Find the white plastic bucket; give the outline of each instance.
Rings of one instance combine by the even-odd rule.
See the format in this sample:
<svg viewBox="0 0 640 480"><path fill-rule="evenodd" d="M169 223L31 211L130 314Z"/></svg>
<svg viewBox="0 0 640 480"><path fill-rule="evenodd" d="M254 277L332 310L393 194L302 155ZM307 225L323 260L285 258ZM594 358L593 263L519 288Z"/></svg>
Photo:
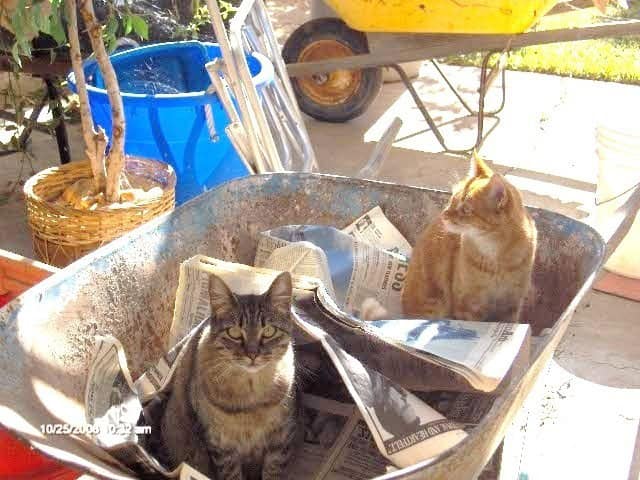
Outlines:
<svg viewBox="0 0 640 480"><path fill-rule="evenodd" d="M599 126L596 130L596 148L599 160L598 171L598 181L596 195L597 210L596 211L598 222L604 223L611 215L619 207L629 198L634 188L640 181L640 127L630 125L626 127L611 127ZM614 273L633 278L640 279L640 213L636 218L629 232L604 267Z"/></svg>

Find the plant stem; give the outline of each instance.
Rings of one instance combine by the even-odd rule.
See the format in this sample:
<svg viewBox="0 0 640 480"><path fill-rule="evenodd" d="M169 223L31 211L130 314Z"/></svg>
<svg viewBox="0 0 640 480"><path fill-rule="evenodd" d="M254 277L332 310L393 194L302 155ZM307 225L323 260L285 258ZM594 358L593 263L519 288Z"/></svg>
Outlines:
<svg viewBox="0 0 640 480"><path fill-rule="evenodd" d="M86 146L85 152L90 161L96 193L102 190L105 186L106 173L105 168L105 153L108 140L104 129L100 127L96 130L92 120L84 72L82 65L82 59L77 22L76 5L76 0L65 0L68 20L68 32L71 61L73 67L79 99L82 131Z"/></svg>
<svg viewBox="0 0 640 480"><path fill-rule="evenodd" d="M111 108L112 122L112 132L111 147L108 155L107 164L106 195L108 202L118 202L120 194L120 183L125 162L124 145L125 125L123 103L115 71L111 63L102 38L102 29L96 17L93 5L93 0L80 0L80 11L83 17L97 62L104 80Z"/></svg>

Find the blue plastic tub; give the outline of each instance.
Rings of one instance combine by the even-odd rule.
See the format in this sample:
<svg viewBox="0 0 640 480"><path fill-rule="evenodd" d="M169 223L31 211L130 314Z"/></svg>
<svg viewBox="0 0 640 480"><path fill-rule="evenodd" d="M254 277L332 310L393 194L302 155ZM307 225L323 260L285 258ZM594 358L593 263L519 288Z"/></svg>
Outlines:
<svg viewBox="0 0 640 480"><path fill-rule="evenodd" d="M160 160L172 165L177 174L176 203L180 204L224 181L243 176L248 173L224 131L229 119L216 94L206 94L205 90L211 85L204 64L222 55L217 44L189 41L150 45L125 51L110 57L118 78L124 105L126 125L125 150L127 154ZM111 133L111 113L103 79L95 61L87 61L84 66L88 84L89 98L94 122L104 128L110 139ZM273 66L264 56L254 53L246 58L258 91L273 80ZM207 103L211 105L218 139L212 140L205 118L204 107ZM75 78L72 72L68 77L71 87L75 92Z"/></svg>

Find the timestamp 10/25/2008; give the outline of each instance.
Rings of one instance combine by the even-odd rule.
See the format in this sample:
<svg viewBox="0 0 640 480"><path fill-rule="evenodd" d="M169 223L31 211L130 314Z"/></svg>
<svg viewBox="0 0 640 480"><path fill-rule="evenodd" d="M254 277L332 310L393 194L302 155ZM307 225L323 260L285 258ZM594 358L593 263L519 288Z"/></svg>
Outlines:
<svg viewBox="0 0 640 480"><path fill-rule="evenodd" d="M128 435L132 433L137 434L151 434L151 426L136 426L129 424L117 424L97 425L91 424L73 425L59 423L61 424L40 424L41 433L47 435L98 435L104 433L112 435Z"/></svg>

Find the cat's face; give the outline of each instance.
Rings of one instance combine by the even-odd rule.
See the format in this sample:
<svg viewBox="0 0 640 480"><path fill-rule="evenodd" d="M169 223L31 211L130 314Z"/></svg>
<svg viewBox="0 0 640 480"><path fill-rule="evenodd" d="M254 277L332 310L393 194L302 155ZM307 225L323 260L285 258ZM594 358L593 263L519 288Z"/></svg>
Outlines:
<svg viewBox="0 0 640 480"><path fill-rule="evenodd" d="M292 323L290 315L292 292L290 273L284 272L275 279L267 292L261 295L234 295L222 280L212 274L209 287L212 311L211 328L213 345L219 358L252 373L257 372L270 363L279 361L285 354L291 345Z"/></svg>
<svg viewBox="0 0 640 480"><path fill-rule="evenodd" d="M475 154L471 161L471 168L467 178L453 187L453 193L449 203L443 213L442 217L447 228L451 233L480 235L494 230L510 220L510 212L514 202L518 200L511 190L514 190L502 176L495 173Z"/></svg>

